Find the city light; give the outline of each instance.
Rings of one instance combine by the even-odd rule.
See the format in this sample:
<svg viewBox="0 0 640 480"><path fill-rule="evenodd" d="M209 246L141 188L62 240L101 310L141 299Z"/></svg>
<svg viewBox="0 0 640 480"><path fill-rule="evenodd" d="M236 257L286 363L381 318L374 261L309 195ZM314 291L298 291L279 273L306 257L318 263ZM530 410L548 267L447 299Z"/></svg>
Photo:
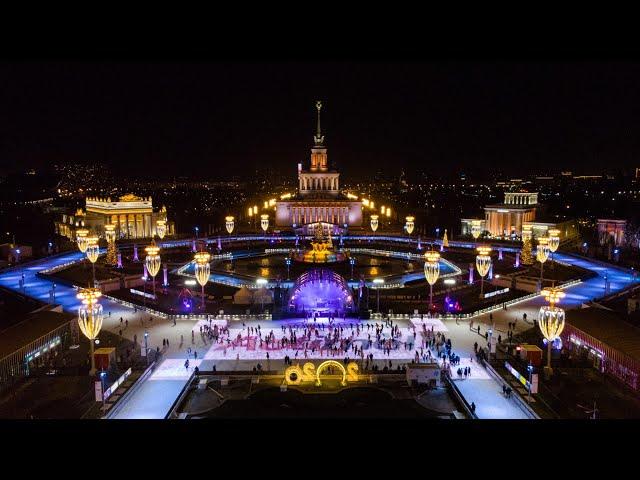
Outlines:
<svg viewBox="0 0 640 480"><path fill-rule="evenodd" d="M204 286L208 283L210 276L210 265L209 263L211 256L208 252L199 252L194 255L195 267L195 274L197 281L201 287L201 295L202 309L204 310L205 306L204 297Z"/></svg>
<svg viewBox="0 0 640 480"><path fill-rule="evenodd" d="M266 214L262 214L261 217L261 227L265 233L268 230L269 226L269 216Z"/></svg>
<svg viewBox="0 0 640 480"><path fill-rule="evenodd" d="M157 220L156 223L156 233L161 240L165 237L166 233L166 221L164 220Z"/></svg>
<svg viewBox="0 0 640 480"><path fill-rule="evenodd" d="M76 240L78 248L80 252L85 253L88 245L87 236L88 238L89 231L85 229L81 228L82 229L77 229L75 233L76 235Z"/></svg>

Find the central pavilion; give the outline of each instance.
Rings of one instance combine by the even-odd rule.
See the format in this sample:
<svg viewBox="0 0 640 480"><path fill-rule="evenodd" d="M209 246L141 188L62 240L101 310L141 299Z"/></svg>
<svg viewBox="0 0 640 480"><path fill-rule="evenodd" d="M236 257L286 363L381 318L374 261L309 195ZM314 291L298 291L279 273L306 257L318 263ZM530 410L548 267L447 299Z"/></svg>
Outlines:
<svg viewBox="0 0 640 480"><path fill-rule="evenodd" d="M311 150L310 168L306 170L302 168L302 163L298 164L298 191L292 198L276 202L276 215L275 222L277 227L290 227L296 229L301 229L303 234L313 234L317 229L321 229L326 234L337 234L349 227L362 227L362 202L348 198L340 192L339 183L340 172L330 168L327 153L327 149L324 145L324 137L321 133L320 122L320 112L323 105L318 100L316 104L317 112L317 132L314 138L314 145Z"/></svg>

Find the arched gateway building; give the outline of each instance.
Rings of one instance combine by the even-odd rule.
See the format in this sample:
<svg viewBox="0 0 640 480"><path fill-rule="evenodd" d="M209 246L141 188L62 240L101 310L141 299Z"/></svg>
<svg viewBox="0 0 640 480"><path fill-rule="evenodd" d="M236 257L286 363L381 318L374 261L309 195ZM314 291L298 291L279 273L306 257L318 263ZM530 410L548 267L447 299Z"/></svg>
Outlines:
<svg viewBox="0 0 640 480"><path fill-rule="evenodd" d="M276 202L276 226L283 227L301 228L307 233L311 233L320 227L324 230L329 230L333 233L337 233L348 227L360 227L362 223L362 202L349 199L340 192L339 181L339 172L330 168L326 149L320 126L320 112L323 105L318 100L316 104L317 112L317 132L314 138L314 145L311 150L310 166L308 170L302 168L302 164L298 164L298 192L290 199Z"/></svg>

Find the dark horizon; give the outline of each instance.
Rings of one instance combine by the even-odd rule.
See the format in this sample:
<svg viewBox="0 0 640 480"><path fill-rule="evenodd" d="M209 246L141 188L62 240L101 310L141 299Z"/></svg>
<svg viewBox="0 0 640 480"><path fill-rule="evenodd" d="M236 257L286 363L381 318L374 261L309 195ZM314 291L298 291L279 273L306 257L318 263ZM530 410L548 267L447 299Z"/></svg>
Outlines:
<svg viewBox="0 0 640 480"><path fill-rule="evenodd" d="M401 169L411 172L426 171L444 175L482 170L501 171L506 175L558 172L562 168L582 173L609 170L629 171L640 165L640 115L639 102L640 64L625 62L474 62L392 63L370 62L299 63L267 62L243 63L0 63L0 164L6 172L42 169L58 162L104 162L118 174L147 175L154 167L163 177L204 175L209 178L251 175L256 168L270 169L293 180L298 162L307 162L315 128L315 99L323 100L322 126L330 162L342 172L344 180L365 178L378 171L399 175Z"/></svg>

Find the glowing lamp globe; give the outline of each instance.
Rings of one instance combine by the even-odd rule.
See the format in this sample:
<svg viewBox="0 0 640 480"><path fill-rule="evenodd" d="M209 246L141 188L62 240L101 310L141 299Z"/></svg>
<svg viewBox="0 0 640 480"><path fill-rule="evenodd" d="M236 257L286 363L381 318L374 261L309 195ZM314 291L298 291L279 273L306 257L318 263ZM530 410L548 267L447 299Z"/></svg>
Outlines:
<svg viewBox="0 0 640 480"><path fill-rule="evenodd" d="M481 225L481 221L475 220L473 221L472 222L471 229L471 233L474 239L476 239L480 236L482 229Z"/></svg>
<svg viewBox="0 0 640 480"><path fill-rule="evenodd" d="M549 242L549 238L543 237L538 239L538 245L536 253L536 258L539 262L544 263L548 259L550 251Z"/></svg>
<svg viewBox="0 0 640 480"><path fill-rule="evenodd" d="M196 279L198 283L202 287L206 285L210 277L210 266L209 262L211 257L208 252L199 252L194 255L195 267L195 273Z"/></svg>
<svg viewBox="0 0 640 480"><path fill-rule="evenodd" d="M380 217L377 215L371 215L370 220L370 225L373 232L374 232L377 230L379 223L378 218Z"/></svg>
<svg viewBox="0 0 640 480"><path fill-rule="evenodd" d="M406 225L405 225L407 233L410 235L411 235L414 230L415 225L414 222L415 218L412 216L407 216L406 219Z"/></svg>
<svg viewBox="0 0 640 480"><path fill-rule="evenodd" d="M440 269L439 262L440 254L434 251L430 251L425 253L425 260L424 269L425 277L427 281L431 286L435 284L439 277Z"/></svg>
<svg viewBox="0 0 640 480"><path fill-rule="evenodd" d="M103 315L103 307L98 303L98 299L101 295L100 289L95 288L80 289L77 298L83 303L79 309L78 318L79 327L82 333L91 341L96 339L102 327Z"/></svg>
<svg viewBox="0 0 640 480"><path fill-rule="evenodd" d="M166 221L164 220L157 220L156 223L156 232L159 238L162 239L165 237L166 233Z"/></svg>
<svg viewBox="0 0 640 480"><path fill-rule="evenodd" d="M151 245L145 248L146 255L145 262L148 272L152 277L156 276L160 268L161 264L161 259L159 254L160 248L153 243Z"/></svg>
<svg viewBox="0 0 640 480"><path fill-rule="evenodd" d="M549 244L548 242L549 249L552 253L556 252L559 246L560 240L559 236L560 234L560 230L556 229L552 229L548 230L548 236Z"/></svg>
<svg viewBox="0 0 640 480"><path fill-rule="evenodd" d="M234 217L232 216L226 216L225 219L225 224L227 232L230 234L233 232L234 228Z"/></svg>
<svg viewBox="0 0 640 480"><path fill-rule="evenodd" d="M268 229L269 225L269 216L266 214L262 214L261 217L261 227L265 233Z"/></svg>
<svg viewBox="0 0 640 480"><path fill-rule="evenodd" d="M477 248L478 254L476 257L476 268L478 272L481 277L485 277L489 271L492 262L490 254L491 248L487 246L481 246Z"/></svg>
<svg viewBox="0 0 640 480"><path fill-rule="evenodd" d="M84 229L79 229L75 231L76 235L76 240L78 247L81 253L85 253L88 245L87 239L89 232L88 230Z"/></svg>
<svg viewBox="0 0 640 480"><path fill-rule="evenodd" d="M541 307L539 313L539 320L538 322L541 333L548 342L552 342L560 337L565 325L565 314L564 310L555 306L565 295L562 291L553 288L544 290L540 293L551 305Z"/></svg>
<svg viewBox="0 0 640 480"><path fill-rule="evenodd" d="M86 237L87 245L85 253L87 257L91 263L95 263L99 256L99 246L98 241L99 241L98 237L91 236L93 237Z"/></svg>

